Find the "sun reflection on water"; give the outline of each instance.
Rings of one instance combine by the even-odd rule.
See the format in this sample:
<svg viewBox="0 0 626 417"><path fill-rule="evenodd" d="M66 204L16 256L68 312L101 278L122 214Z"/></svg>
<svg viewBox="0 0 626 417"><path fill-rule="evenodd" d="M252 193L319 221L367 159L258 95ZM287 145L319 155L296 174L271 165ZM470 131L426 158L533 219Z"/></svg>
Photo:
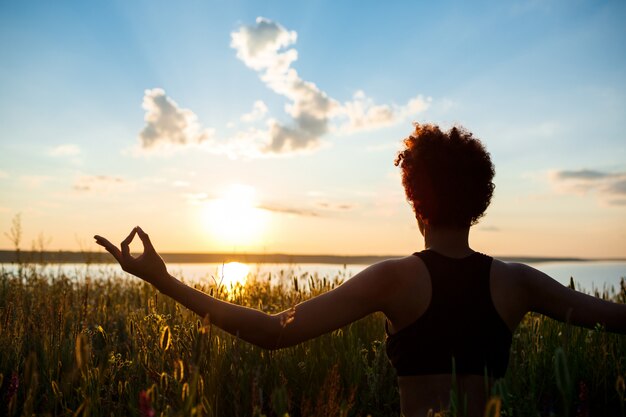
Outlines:
<svg viewBox="0 0 626 417"><path fill-rule="evenodd" d="M218 272L221 283L225 288L229 289L234 287L239 284L240 285L245 285L249 274L250 270L249 266L243 263L237 262L230 262L224 264L220 266Z"/></svg>

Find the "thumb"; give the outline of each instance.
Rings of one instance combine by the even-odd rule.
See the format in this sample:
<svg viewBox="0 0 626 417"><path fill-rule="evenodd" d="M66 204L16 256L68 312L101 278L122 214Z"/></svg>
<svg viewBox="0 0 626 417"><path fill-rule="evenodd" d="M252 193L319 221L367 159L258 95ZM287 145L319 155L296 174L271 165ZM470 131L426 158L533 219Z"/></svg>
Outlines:
<svg viewBox="0 0 626 417"><path fill-rule="evenodd" d="M121 251L113 244L110 241L103 237L95 234L94 238L97 244L104 247L109 253L111 253L118 262L121 263L122 257Z"/></svg>

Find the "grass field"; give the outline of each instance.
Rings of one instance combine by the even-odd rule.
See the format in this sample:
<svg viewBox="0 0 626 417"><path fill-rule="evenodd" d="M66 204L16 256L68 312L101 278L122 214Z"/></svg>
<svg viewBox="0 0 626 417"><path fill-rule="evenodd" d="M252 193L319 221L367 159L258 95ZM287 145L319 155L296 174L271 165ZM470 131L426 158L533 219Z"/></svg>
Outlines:
<svg viewBox="0 0 626 417"><path fill-rule="evenodd" d="M276 351L264 351L220 331L138 280L130 280L114 269L83 268L70 275L32 265L22 265L17 272L0 271L0 415L13 416L252 416L390 416L399 414L399 400L394 372L385 356L383 316L373 315L332 333L294 347ZM505 378L492 389L503 416L625 416L626 336L610 334L599 328L592 330L576 328L534 315L528 315L514 335L510 366ZM274 313L337 286L342 278L340 273L335 277L298 276L284 278L282 286L250 278L246 286L228 289L213 284L200 288L219 297ZM621 288L596 295L625 303L626 285L623 279Z"/></svg>

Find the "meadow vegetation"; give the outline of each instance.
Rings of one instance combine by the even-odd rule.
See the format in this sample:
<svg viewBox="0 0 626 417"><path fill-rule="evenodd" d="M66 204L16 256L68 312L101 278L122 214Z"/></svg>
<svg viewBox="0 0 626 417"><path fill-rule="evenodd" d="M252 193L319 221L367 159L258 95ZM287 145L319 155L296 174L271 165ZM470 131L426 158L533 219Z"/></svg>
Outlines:
<svg viewBox="0 0 626 417"><path fill-rule="evenodd" d="M112 267L86 266L69 274L53 267L30 264L0 271L0 415L23 416L285 416L398 416L399 400L394 372L387 360L384 349L384 317L375 314L346 327L297 346L275 351L264 351L210 326L210 318L201 319L137 279L131 279ZM592 330L577 328L529 313L514 336L510 366L505 378L492 388L494 410L506 416L625 416L626 336L606 333L601 327ZM344 279L342 272L331 278L306 275L283 276L277 281L252 276L246 285L228 289L211 279L198 287L215 296L271 313L286 309L307 298L332 289ZM622 279L621 288L595 294L622 303L626 302L626 284ZM447 415L462 415L462 398Z"/></svg>

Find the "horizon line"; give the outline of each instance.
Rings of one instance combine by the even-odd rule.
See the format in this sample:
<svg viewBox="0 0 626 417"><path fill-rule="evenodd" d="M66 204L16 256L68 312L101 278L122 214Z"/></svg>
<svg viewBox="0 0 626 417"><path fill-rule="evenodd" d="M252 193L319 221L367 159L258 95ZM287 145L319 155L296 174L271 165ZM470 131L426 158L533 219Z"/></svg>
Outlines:
<svg viewBox="0 0 626 417"><path fill-rule="evenodd" d="M292 254L279 252L271 253L220 252L162 252L161 257L168 263L223 263L232 262L255 263L277 263L294 264L298 263L321 264L370 264L387 259L404 257L408 254L398 255L342 255L320 254ZM52 250L37 251L37 250L19 251L0 249L0 263L30 262L35 263L115 263L114 258L107 252ZM605 261L626 261L626 258L591 258L556 256L509 256L495 256L493 257L508 262L523 262L527 263L552 262L582 262Z"/></svg>

